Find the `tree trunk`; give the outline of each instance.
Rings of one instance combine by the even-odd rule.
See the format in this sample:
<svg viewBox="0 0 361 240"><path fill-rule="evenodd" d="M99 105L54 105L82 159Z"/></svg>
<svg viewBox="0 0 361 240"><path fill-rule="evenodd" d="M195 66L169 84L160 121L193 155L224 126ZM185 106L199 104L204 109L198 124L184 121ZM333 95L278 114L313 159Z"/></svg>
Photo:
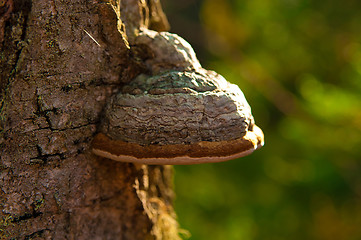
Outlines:
<svg viewBox="0 0 361 240"><path fill-rule="evenodd" d="M139 28L146 27L156 30L166 30L167 23L157 0L115 0L111 1L93 0L5 0L0 8L0 28L4 34L1 40L0 77L1 100L0 105L0 211L0 239L178 239L178 231L172 206L172 166L145 166L139 167L94 156L90 151L91 142L96 130L105 101L123 84L128 82L142 71L138 60L131 52L132 41Z"/></svg>

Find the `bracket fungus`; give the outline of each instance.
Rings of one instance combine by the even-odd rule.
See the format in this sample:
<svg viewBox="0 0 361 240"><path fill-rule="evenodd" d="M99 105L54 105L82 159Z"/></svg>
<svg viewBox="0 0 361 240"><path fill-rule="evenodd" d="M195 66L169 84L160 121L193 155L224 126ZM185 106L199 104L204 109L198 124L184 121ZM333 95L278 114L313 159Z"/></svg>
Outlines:
<svg viewBox="0 0 361 240"><path fill-rule="evenodd" d="M196 58L193 50L187 42L176 35L172 34L169 41L169 33L157 33L152 32L146 36L141 35L141 42L146 43L154 54L153 59L148 60L151 76L142 74L121 88L119 92L112 96L106 105L98 133L93 140L92 151L97 155L118 161L146 164L194 164L212 162L219 162L246 156L264 144L263 134L261 129L255 125L251 110L241 90L235 85L228 82L220 75L212 71L203 69ZM161 43L157 44L157 37Z"/></svg>

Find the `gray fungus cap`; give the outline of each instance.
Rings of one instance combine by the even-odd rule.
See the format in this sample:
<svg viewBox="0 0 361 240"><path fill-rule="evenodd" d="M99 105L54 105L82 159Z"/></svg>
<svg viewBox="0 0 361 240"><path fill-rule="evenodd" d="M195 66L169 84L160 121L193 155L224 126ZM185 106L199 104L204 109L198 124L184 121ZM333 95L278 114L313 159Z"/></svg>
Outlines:
<svg viewBox="0 0 361 240"><path fill-rule="evenodd" d="M192 164L224 161L244 156L249 154L264 144L263 133L254 123L251 109L242 92L236 85L230 83L217 73L200 68L196 71L167 71L154 76L140 75L122 88L120 92L112 96L104 110L104 114L99 131L93 142L93 152L97 155L119 161L149 164Z"/></svg>

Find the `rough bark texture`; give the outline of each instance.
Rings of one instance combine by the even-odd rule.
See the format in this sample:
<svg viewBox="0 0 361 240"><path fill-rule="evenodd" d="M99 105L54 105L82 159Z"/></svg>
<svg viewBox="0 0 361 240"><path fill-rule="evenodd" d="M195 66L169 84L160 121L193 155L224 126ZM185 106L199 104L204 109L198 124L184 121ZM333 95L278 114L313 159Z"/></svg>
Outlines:
<svg viewBox="0 0 361 240"><path fill-rule="evenodd" d="M177 239L177 226L172 208L172 168L168 166L144 166L137 168L131 164L127 164L96 157L90 153L90 143L97 129L100 115L107 98L123 85L145 70L132 47L136 35L140 28L152 26L156 30L165 30L167 23L157 1L127 0L109 2L98 0L14 0L12 12L4 21L4 38L0 45L1 49L0 64L0 87L1 91L0 114L0 239Z"/></svg>

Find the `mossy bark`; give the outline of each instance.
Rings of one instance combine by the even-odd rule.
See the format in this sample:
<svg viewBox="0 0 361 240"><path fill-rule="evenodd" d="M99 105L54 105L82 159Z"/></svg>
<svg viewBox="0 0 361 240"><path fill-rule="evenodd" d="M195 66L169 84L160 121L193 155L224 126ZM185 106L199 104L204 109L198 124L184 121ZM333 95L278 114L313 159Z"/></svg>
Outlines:
<svg viewBox="0 0 361 240"><path fill-rule="evenodd" d="M165 30L167 23L157 1L129 0L116 1L56 0L13 0L13 8L9 18L4 21L4 38L0 45L0 89L1 93L0 118L0 239L177 239L177 225L172 207L172 168L168 166L144 166L140 167L96 157L90 153L90 145L97 128L102 110L107 99L124 84L143 71L141 65L132 52L132 40L140 28L152 26L158 30Z"/></svg>

